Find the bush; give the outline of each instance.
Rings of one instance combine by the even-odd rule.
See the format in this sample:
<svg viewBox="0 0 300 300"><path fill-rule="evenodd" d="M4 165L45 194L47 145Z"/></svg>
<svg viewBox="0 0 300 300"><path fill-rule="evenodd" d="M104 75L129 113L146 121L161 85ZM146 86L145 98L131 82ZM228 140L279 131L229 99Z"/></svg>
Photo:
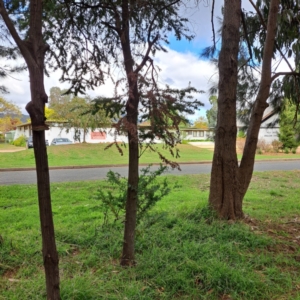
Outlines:
<svg viewBox="0 0 300 300"><path fill-rule="evenodd" d="M237 136L239 138L245 138L246 136L246 135L244 131L245 130L239 130Z"/></svg>
<svg viewBox="0 0 300 300"><path fill-rule="evenodd" d="M13 145L19 147L25 147L26 145L26 140L25 136L21 136L19 137L11 143Z"/></svg>
<svg viewBox="0 0 300 300"><path fill-rule="evenodd" d="M259 155L263 154L262 150L261 149L257 149L256 152L256 154L260 154Z"/></svg>
<svg viewBox="0 0 300 300"><path fill-rule="evenodd" d="M118 173L110 171L107 174L107 181L111 190L105 193L102 189L99 189L94 197L94 199L102 201L99 207L103 212L104 216L103 225L114 224L119 220L123 222L124 220L127 195L127 179L123 177ZM150 171L151 164L148 167L141 170L141 174L139 178L138 193L137 220L137 224L141 220L152 207L160 200L171 192L171 189L166 178L158 182L157 177L167 171L167 167L160 165L159 169L155 171ZM111 217L113 217L113 221L110 222Z"/></svg>
<svg viewBox="0 0 300 300"><path fill-rule="evenodd" d="M261 152L262 153L258 153L261 154L266 152L270 152L272 151L272 147L271 144L267 143L264 139L259 139L257 145L257 150Z"/></svg>
<svg viewBox="0 0 300 300"><path fill-rule="evenodd" d="M273 140L272 143L273 150L277 153L281 150L283 146L282 142L281 142L277 140Z"/></svg>
<svg viewBox="0 0 300 300"><path fill-rule="evenodd" d="M182 139L181 144L187 144L191 141L187 140L183 140Z"/></svg>

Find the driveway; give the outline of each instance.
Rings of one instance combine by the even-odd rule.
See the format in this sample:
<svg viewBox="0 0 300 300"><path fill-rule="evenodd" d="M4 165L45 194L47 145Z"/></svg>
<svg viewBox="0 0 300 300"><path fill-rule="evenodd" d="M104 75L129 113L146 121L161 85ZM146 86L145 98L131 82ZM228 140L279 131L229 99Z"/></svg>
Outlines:
<svg viewBox="0 0 300 300"><path fill-rule="evenodd" d="M22 151L27 149L24 147L19 147L15 149L0 149L0 153L15 152L17 152Z"/></svg>
<svg viewBox="0 0 300 300"><path fill-rule="evenodd" d="M212 149L213 151L214 147L214 142L206 141L208 142L189 142L190 145L201 148Z"/></svg>

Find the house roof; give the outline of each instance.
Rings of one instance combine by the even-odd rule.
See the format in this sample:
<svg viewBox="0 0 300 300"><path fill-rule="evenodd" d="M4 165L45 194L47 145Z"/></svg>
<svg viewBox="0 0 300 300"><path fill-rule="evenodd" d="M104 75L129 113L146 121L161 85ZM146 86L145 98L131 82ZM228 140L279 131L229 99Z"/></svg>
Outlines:
<svg viewBox="0 0 300 300"><path fill-rule="evenodd" d="M60 123L64 124L69 122L67 121L47 120L45 123L48 125L55 123ZM23 123L16 126L17 127L21 127L31 125L31 121L29 122Z"/></svg>
<svg viewBox="0 0 300 300"><path fill-rule="evenodd" d="M261 121L261 124L265 122L272 117L277 115L278 114L272 107L268 106L265 110ZM237 126L238 128L243 127L245 127L245 124L239 119L237 119Z"/></svg>
<svg viewBox="0 0 300 300"><path fill-rule="evenodd" d="M205 128L197 128L193 127L189 127L187 128L182 128L179 130L184 131L211 131L215 129L213 127L207 128L203 129Z"/></svg>
<svg viewBox="0 0 300 300"><path fill-rule="evenodd" d="M274 111L271 107L267 107L267 108L264 113L261 123L265 122L267 120L273 116L277 114L278 113Z"/></svg>

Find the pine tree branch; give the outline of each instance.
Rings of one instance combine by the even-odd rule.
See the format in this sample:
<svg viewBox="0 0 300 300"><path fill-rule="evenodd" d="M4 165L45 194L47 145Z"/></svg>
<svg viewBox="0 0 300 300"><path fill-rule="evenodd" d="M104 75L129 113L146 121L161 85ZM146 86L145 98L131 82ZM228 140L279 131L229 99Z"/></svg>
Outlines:
<svg viewBox="0 0 300 300"><path fill-rule="evenodd" d="M262 25L263 25L264 29L267 30L267 26L260 11L256 5L254 4L252 0L249 0L253 7L256 11L258 15ZM294 71L292 67L287 59L278 45L276 41L275 40L275 45L276 49L277 49L284 60L287 64L289 68L292 71L290 72L294 72Z"/></svg>
<svg viewBox="0 0 300 300"><path fill-rule="evenodd" d="M152 41L151 40L151 34L153 30L153 26L156 19L161 12L166 9L179 2L180 2L180 0L176 0L164 6L157 11L151 21L149 26L148 33L147 42L148 40L148 47L145 55L141 63L137 67L134 72L135 73L137 74L145 65L147 61L149 58L149 54L151 50L153 45L157 42L159 38L159 34L156 35Z"/></svg>

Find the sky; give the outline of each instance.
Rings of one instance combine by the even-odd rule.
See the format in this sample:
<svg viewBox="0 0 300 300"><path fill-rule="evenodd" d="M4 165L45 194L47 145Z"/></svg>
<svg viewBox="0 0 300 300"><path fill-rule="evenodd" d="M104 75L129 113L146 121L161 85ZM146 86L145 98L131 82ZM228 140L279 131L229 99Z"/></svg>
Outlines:
<svg viewBox="0 0 300 300"><path fill-rule="evenodd" d="M205 116L206 110L210 108L208 91L212 80L216 78L217 71L213 65L208 61L200 57L201 50L206 47L212 45L211 8L211 0L201 0L197 8L194 7L194 1L191 1L191 7L182 7L182 12L189 20L189 25L192 32L196 38L190 42L185 40L177 41L174 37L170 36L170 44L167 46L168 52L157 52L154 59L156 64L160 67L160 82L178 88L185 88L190 84L194 87L205 92L196 97L205 105L197 113L189 118L193 121L200 116ZM1 82L8 87L10 93L4 96L7 100L11 101L20 107L23 113L27 114L25 107L30 100L29 79L27 71L19 74L14 74ZM45 87L48 94L51 87L57 86L63 89L68 87L68 84L59 82L60 73L58 72L51 73L49 77L45 77ZM112 96L113 86L112 82L106 82L105 85L99 87L92 91L86 93L93 97L100 96ZM215 0L215 28L218 28L218 22L216 18L220 14L223 1L219 0ZM248 1L244 1L245 5L249 7Z"/></svg>

